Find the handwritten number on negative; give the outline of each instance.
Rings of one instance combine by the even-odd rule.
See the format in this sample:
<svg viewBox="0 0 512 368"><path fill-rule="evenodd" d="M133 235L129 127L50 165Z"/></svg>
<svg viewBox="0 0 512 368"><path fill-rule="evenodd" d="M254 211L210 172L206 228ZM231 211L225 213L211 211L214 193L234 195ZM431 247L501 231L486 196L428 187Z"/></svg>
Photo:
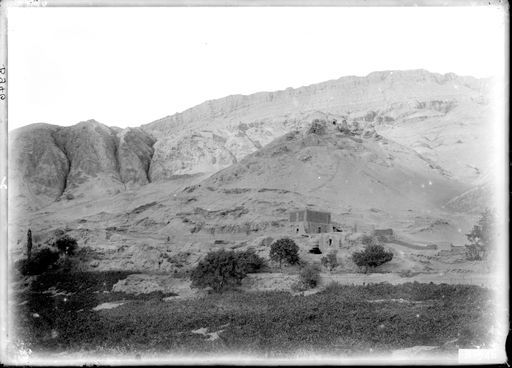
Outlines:
<svg viewBox="0 0 512 368"><path fill-rule="evenodd" d="M4 86L0 85L0 92L1 92L0 96L0 100L5 100L6 96L4 92L5 89ZM6 71L4 66L3 65L0 69L0 74L4 76ZM6 83L7 79L4 77L0 77L0 84Z"/></svg>

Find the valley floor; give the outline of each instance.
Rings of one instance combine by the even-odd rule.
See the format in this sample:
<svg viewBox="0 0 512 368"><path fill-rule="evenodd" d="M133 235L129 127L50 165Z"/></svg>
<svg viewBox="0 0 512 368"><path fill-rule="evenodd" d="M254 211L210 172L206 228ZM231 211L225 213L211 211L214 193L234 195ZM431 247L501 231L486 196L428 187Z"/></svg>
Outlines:
<svg viewBox="0 0 512 368"><path fill-rule="evenodd" d="M198 293L192 298L182 298L168 290L136 295L115 291L114 284L130 275L126 272L90 272L66 274L45 274L35 279L22 290L23 282L19 282L11 307L17 311L14 320L16 341L12 348L31 357L71 356L78 354L90 357L98 357L102 354L120 354L124 357L140 356L153 357L163 354L183 355L240 353L268 357L288 357L297 354L315 354L345 357L370 356L374 354L399 354L405 348L408 352L425 350L437 357L446 355L456 360L457 348L489 347L498 327L496 323L494 294L490 289L475 285L419 283L406 278L398 285L383 283L360 285L327 284L313 294L300 295L281 290L266 291L262 288L255 287L265 274L251 275L252 280L244 284L240 290L219 294ZM390 281L381 275L357 276L373 282ZM341 281L352 276L332 275L331 280Z"/></svg>

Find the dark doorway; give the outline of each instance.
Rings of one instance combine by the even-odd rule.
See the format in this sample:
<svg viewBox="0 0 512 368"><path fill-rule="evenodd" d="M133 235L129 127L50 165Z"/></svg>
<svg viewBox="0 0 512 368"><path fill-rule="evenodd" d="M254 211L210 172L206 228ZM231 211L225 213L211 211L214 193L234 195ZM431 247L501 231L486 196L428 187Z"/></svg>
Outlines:
<svg viewBox="0 0 512 368"><path fill-rule="evenodd" d="M309 253L314 254L322 254L322 253L319 247L317 246L314 247L309 250Z"/></svg>
<svg viewBox="0 0 512 368"><path fill-rule="evenodd" d="M321 233L322 232L322 228L320 227L318 227L318 233Z"/></svg>

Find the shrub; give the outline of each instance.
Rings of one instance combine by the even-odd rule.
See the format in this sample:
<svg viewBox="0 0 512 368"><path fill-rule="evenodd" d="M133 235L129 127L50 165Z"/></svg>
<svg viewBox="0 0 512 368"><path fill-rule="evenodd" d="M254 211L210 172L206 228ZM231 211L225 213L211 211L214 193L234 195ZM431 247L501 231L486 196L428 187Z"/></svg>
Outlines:
<svg viewBox="0 0 512 368"><path fill-rule="evenodd" d="M25 276L30 275L38 275L43 273L47 271L58 261L59 257L58 252L48 248L43 248L36 253L29 259L24 259L18 262L16 266L21 274Z"/></svg>
<svg viewBox="0 0 512 368"><path fill-rule="evenodd" d="M68 235L65 235L57 239L53 245L58 249L59 253L69 255L74 255L77 249L78 248L76 239L73 238Z"/></svg>
<svg viewBox="0 0 512 368"><path fill-rule="evenodd" d="M280 268L283 260L291 264L297 264L299 261L298 251L299 249L295 242L288 238L283 238L278 240L271 245L271 249L269 255L272 260L279 262Z"/></svg>
<svg viewBox="0 0 512 368"><path fill-rule="evenodd" d="M336 251L329 252L326 256L322 257L321 262L322 266L326 267L329 271L333 270L338 266L337 253Z"/></svg>
<svg viewBox="0 0 512 368"><path fill-rule="evenodd" d="M370 268L372 269L392 260L393 256L393 252L387 252L382 245L367 245L363 251L357 252L352 253L352 259L357 266L364 269L366 274Z"/></svg>
<svg viewBox="0 0 512 368"><path fill-rule="evenodd" d="M237 255L232 251L220 250L209 252L204 259L200 261L198 265L191 271L192 287L203 288L210 287L216 292L221 292L233 286L240 284L242 279L246 276L246 273L239 263Z"/></svg>
<svg viewBox="0 0 512 368"><path fill-rule="evenodd" d="M243 269L245 273L254 273L259 271L265 267L266 263L264 259L258 255L256 253L251 247L245 251L236 252L235 254L238 265Z"/></svg>
<svg viewBox="0 0 512 368"><path fill-rule="evenodd" d="M306 266L302 268L299 275L299 279L301 283L304 287L305 289L309 289L314 288L319 284L320 278L319 270L317 266L313 265L306 265Z"/></svg>

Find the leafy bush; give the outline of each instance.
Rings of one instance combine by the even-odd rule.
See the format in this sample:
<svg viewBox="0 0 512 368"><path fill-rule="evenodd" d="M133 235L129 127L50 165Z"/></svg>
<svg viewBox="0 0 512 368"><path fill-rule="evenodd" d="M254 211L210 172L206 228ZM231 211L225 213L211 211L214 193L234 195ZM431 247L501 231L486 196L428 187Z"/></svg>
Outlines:
<svg viewBox="0 0 512 368"><path fill-rule="evenodd" d="M279 262L280 268L283 260L290 264L296 264L299 262L299 258L298 254L299 248L294 241L288 238L283 238L278 240L271 245L271 249L269 255L272 260Z"/></svg>
<svg viewBox="0 0 512 368"><path fill-rule="evenodd" d="M302 268L299 275L299 279L301 283L304 287L306 289L310 289L314 288L319 284L320 278L320 273L318 267L315 265L306 265L306 266Z"/></svg>
<svg viewBox="0 0 512 368"><path fill-rule="evenodd" d="M233 286L240 284L242 279L247 275L245 270L238 261L238 257L233 251L219 250L209 252L204 259L200 261L198 265L192 270L191 274L192 286L199 288L205 288L210 287L216 292L221 292Z"/></svg>
<svg viewBox="0 0 512 368"><path fill-rule="evenodd" d="M392 260L393 256L393 252L387 252L382 245L367 245L363 251L357 252L352 253L352 259L357 266L364 269L366 274L369 269L373 269L383 264Z"/></svg>
<svg viewBox="0 0 512 368"><path fill-rule="evenodd" d="M336 251L329 252L326 256L322 257L321 262L322 266L326 267L329 271L333 270L338 266L337 253Z"/></svg>
<svg viewBox="0 0 512 368"><path fill-rule="evenodd" d="M243 269L245 273L253 273L261 271L266 265L266 263L264 259L258 255L256 253L251 247L245 251L236 252L235 254L238 265Z"/></svg>
<svg viewBox="0 0 512 368"><path fill-rule="evenodd" d="M493 213L488 209L483 212L477 224L473 226L472 231L468 234L465 235L470 243L465 245L466 249L466 258L469 260L481 260L486 258L493 244L495 230L495 218Z"/></svg>
<svg viewBox="0 0 512 368"><path fill-rule="evenodd" d="M30 275L38 275L43 273L47 271L55 265L59 258L58 252L48 248L43 248L37 252L29 259L24 259L18 262L17 262L16 266L20 273L25 276Z"/></svg>
<svg viewBox="0 0 512 368"><path fill-rule="evenodd" d="M67 255L74 255L77 249L78 248L76 239L73 238L68 235L64 235L56 240L54 244L54 246L58 249L59 253Z"/></svg>

